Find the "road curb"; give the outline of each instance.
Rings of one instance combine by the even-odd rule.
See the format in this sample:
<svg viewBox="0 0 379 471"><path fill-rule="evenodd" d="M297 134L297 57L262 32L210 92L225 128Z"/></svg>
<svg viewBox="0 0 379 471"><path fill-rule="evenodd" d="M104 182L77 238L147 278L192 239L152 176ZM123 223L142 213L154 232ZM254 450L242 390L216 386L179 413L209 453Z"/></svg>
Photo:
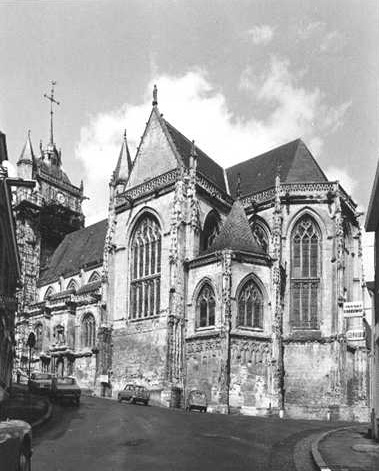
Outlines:
<svg viewBox="0 0 379 471"><path fill-rule="evenodd" d="M30 424L33 429L38 427L40 426L46 422L51 418L53 406L50 400L44 398L47 405L47 409L45 413L42 417L35 421Z"/></svg>
<svg viewBox="0 0 379 471"><path fill-rule="evenodd" d="M327 464L323 458L320 452L319 448L319 444L328 436L336 432L344 430L348 430L357 426L355 424L354 426L342 427L326 431L317 436L315 440L312 443L311 449L312 457L315 463L319 470L324 471L333 471Z"/></svg>

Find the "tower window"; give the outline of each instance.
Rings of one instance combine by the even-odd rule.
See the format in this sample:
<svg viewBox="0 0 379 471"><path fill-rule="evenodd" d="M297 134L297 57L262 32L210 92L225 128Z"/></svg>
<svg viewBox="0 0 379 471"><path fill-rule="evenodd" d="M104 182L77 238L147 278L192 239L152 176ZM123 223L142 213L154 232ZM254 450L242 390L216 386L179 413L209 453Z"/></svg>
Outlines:
<svg viewBox="0 0 379 471"><path fill-rule="evenodd" d="M318 309L320 285L320 231L311 217L305 215L296 225L292 233L291 240L291 314L290 318L292 327L304 329L318 329Z"/></svg>
<svg viewBox="0 0 379 471"><path fill-rule="evenodd" d="M82 347L87 347L91 348L95 346L96 340L96 324L94 316L90 313L87 313L83 318L82 323L82 327L81 332L82 336L81 339L81 343Z"/></svg>
<svg viewBox="0 0 379 471"><path fill-rule="evenodd" d="M150 317L159 314L160 304L161 255L161 231L158 221L152 215L145 215L137 225L133 233L131 241L130 286L130 311L129 315L131 319L138 319Z"/></svg>
<svg viewBox="0 0 379 471"><path fill-rule="evenodd" d="M263 329L263 296L260 290L254 281L250 278L246 283L241 290L238 296L238 325L244 327L249 327Z"/></svg>
<svg viewBox="0 0 379 471"><path fill-rule="evenodd" d="M214 292L211 286L207 282L202 288L197 299L196 312L197 310L197 324L199 328L213 326L215 325L215 299Z"/></svg>

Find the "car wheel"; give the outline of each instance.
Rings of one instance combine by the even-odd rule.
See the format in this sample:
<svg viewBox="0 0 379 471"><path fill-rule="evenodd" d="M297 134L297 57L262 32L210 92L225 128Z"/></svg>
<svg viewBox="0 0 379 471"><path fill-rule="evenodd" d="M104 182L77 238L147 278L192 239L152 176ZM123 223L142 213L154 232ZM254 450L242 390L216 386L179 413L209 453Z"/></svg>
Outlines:
<svg viewBox="0 0 379 471"><path fill-rule="evenodd" d="M118 402L121 403L122 401L122 399L119 395L118 397Z"/></svg>
<svg viewBox="0 0 379 471"><path fill-rule="evenodd" d="M21 450L20 451L18 465L17 471L31 471L31 453L30 446L25 443L24 443Z"/></svg>

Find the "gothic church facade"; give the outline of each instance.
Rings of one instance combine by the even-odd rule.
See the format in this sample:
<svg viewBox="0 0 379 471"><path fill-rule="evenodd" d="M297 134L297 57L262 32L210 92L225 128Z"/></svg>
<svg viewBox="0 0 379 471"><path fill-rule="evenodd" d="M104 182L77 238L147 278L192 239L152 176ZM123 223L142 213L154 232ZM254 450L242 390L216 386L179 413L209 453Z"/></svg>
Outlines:
<svg viewBox="0 0 379 471"><path fill-rule="evenodd" d="M20 317L29 330L35 330L39 341L35 365L62 374L75 374L83 386L98 392L106 390L115 397L127 382L147 385L153 403L173 407L183 405L190 389L200 389L206 392L210 411L226 413L232 411L255 415L286 414L291 417L368 420L368 377L365 332L361 319L343 319L343 302L363 300L363 285L361 235L355 204L338 183L329 181L303 142L296 140L227 169L221 167L163 118L159 111L155 94L152 110L133 162L125 138L111 182L108 220L68 233L52 251L47 264L40 271L33 298L21 312Z"/></svg>

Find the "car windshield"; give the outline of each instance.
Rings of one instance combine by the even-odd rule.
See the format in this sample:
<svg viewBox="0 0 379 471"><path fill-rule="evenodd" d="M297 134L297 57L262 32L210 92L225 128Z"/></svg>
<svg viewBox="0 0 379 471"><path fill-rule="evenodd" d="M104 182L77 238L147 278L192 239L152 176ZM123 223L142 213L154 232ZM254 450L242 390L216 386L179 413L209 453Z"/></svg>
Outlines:
<svg viewBox="0 0 379 471"><path fill-rule="evenodd" d="M204 398L205 397L205 393L204 393L200 391L193 391L190 393L192 397L200 398Z"/></svg>
<svg viewBox="0 0 379 471"><path fill-rule="evenodd" d="M33 379L40 380L48 380L52 378L51 374L50 374L35 373L31 375L32 380Z"/></svg>
<svg viewBox="0 0 379 471"><path fill-rule="evenodd" d="M132 385L126 385L124 389L125 390L133 390L134 388L134 386Z"/></svg>
<svg viewBox="0 0 379 471"><path fill-rule="evenodd" d="M60 378L57 380L58 384L72 385L76 384L75 379L73 378Z"/></svg>

